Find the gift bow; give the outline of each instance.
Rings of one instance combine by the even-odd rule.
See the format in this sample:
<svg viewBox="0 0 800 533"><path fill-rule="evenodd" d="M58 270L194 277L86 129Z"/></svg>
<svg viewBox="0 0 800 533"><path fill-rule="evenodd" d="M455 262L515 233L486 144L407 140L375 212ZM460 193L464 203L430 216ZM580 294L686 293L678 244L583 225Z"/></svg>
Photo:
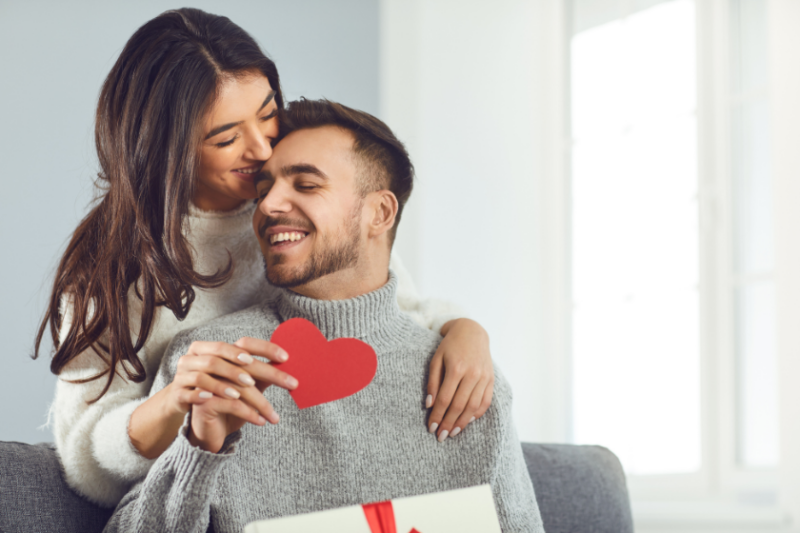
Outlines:
<svg viewBox="0 0 800 533"><path fill-rule="evenodd" d="M391 501L384 501L375 503L362 505L369 526L372 533L397 533L395 518ZM420 533L415 527L408 533Z"/></svg>

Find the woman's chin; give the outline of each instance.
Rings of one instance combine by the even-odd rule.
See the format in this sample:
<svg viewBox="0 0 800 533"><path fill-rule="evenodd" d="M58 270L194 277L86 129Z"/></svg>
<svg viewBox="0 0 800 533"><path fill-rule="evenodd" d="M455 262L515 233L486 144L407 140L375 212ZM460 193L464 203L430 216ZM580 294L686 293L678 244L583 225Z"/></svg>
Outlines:
<svg viewBox="0 0 800 533"><path fill-rule="evenodd" d="M243 200L252 200L257 198L258 194L255 185L251 182L246 182L241 184L237 191L237 196Z"/></svg>

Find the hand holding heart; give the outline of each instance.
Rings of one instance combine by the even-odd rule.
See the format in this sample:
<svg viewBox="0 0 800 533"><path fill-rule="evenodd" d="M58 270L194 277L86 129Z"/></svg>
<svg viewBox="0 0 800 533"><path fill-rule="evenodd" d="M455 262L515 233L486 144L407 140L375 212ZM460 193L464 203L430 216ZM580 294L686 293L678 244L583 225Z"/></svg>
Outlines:
<svg viewBox="0 0 800 533"><path fill-rule="evenodd" d="M268 420L275 425L280 419L262 393L272 383L288 389L298 407L302 409L341 399L356 393L368 385L374 377L377 369L377 357L373 348L359 339L345 338L328 341L312 323L296 317L281 324L272 335L271 342L244 337L232 345L223 343L203 342L193 343L188 353L179 360L175 382L190 383L194 388L186 395L185 404L192 408L191 429L188 438L193 445L214 453L220 450L226 437L248 422L263 426ZM271 365L254 359L249 354L267 357L275 364Z"/></svg>
<svg viewBox="0 0 800 533"><path fill-rule="evenodd" d="M262 393L271 384L290 389L297 387L297 380L285 372L252 357L254 355L267 358L272 361L286 361L286 352L278 346L267 341L250 338L243 338L232 344L217 342L196 342L191 345L187 353L179 359L175 378L169 387L175 410L182 415L192 409L189 441L205 450L215 452L219 451L226 436L242 427L247 422L262 426L268 421L274 424L278 422L279 417Z"/></svg>

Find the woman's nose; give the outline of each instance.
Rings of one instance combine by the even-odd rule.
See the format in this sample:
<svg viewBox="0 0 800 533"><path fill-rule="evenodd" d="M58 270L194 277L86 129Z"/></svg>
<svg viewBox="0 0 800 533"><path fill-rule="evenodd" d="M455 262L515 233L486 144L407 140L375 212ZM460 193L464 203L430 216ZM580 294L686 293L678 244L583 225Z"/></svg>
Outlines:
<svg viewBox="0 0 800 533"><path fill-rule="evenodd" d="M245 156L250 159L260 161L266 161L272 156L272 148L271 139L265 136L258 130L251 135L247 150Z"/></svg>

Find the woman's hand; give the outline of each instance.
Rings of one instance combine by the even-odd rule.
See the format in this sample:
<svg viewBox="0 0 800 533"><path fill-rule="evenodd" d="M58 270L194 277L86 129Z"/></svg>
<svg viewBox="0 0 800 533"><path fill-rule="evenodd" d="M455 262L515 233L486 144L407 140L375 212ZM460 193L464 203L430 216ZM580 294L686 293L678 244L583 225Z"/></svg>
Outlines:
<svg viewBox="0 0 800 533"><path fill-rule="evenodd" d="M448 436L454 437L464 429L467 424L482 416L491 404L494 381L494 373L489 346L488 335L481 325L473 320L461 318L447 322L441 329L441 333L444 337L430 363L430 375L427 389L426 408L433 407L428 423L430 433L436 433L440 442L444 441Z"/></svg>
<svg viewBox="0 0 800 533"><path fill-rule="evenodd" d="M178 361L176 374L171 383L134 411L129 427L131 441L144 457L157 458L174 440L187 412L192 409L192 427L190 442L214 453L220 449L226 436L248 422L263 426L267 421L276 424L280 418L263 395L263 391L271 384L290 390L297 387L297 380L271 365L253 358L258 355L274 362L283 362L289 357L281 347L267 341L251 338L242 338L232 345L219 342L194 342Z"/></svg>

